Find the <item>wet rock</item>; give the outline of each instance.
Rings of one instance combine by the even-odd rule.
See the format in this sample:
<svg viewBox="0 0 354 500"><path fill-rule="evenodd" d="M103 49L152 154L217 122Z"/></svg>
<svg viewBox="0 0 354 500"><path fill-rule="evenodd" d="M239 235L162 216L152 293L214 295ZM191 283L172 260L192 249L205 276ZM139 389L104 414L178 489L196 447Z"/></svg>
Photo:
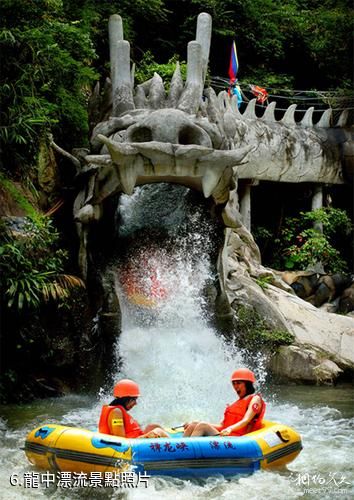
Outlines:
<svg viewBox="0 0 354 500"><path fill-rule="evenodd" d="M333 385L339 376L343 374L343 370L340 369L337 364L332 361L327 359L328 360L323 361L313 369L314 374L317 378L317 384Z"/></svg>
<svg viewBox="0 0 354 500"><path fill-rule="evenodd" d="M305 299L309 297L313 294L318 282L318 274L313 274L307 276L301 275L290 285L298 297Z"/></svg>
<svg viewBox="0 0 354 500"><path fill-rule="evenodd" d="M270 364L270 368L275 376L283 381L291 381L301 383L307 383L321 385L333 385L343 372L336 363L328 359L323 359L324 355L323 351L317 348L310 346L306 347L295 345L289 346L282 346L272 359Z"/></svg>
<svg viewBox="0 0 354 500"><path fill-rule="evenodd" d="M287 327L289 332L294 334L297 346L302 346L305 350L309 345L313 349L319 349L342 369L354 370L354 321L352 318L336 314L329 313L317 308L298 297L289 294L270 285L265 289L265 293L272 302L275 308L281 312L286 319Z"/></svg>
<svg viewBox="0 0 354 500"><path fill-rule="evenodd" d="M327 275L321 276L318 281L318 284L315 290L315 295L313 303L317 308L324 303L333 301L337 297L342 293L344 289L350 285L352 281L352 277L350 275L346 275L338 273L331 275Z"/></svg>
<svg viewBox="0 0 354 500"><path fill-rule="evenodd" d="M29 232L28 230L30 225L32 225L28 217L24 216L4 216L0 218L2 223L5 227L8 232L14 237L24 237L28 236Z"/></svg>
<svg viewBox="0 0 354 500"><path fill-rule="evenodd" d="M338 307L338 311L342 314L346 314L352 311L354 311L354 282L351 286L345 289L339 300Z"/></svg>
<svg viewBox="0 0 354 500"><path fill-rule="evenodd" d="M316 383L316 378L314 374L314 367L318 365L319 363L320 352L311 347L301 347L297 345L293 345L289 346L281 346L270 362L270 369L275 376L283 381L294 381L300 383Z"/></svg>

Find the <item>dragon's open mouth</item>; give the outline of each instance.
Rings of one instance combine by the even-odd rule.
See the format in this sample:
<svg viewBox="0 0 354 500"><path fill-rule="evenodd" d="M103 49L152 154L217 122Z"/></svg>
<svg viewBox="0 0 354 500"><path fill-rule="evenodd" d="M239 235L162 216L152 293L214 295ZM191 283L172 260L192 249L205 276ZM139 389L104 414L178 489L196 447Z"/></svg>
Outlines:
<svg viewBox="0 0 354 500"><path fill-rule="evenodd" d="M184 145L160 142L118 143L100 135L101 140L107 146L111 156L113 164L117 171L122 190L127 194L131 194L136 184L164 181L183 178L187 185L202 188L204 196L208 197L215 193L214 197L219 201L221 191L224 191L229 184L232 176L231 167L246 161L247 154L254 148L250 146L246 146L238 150L228 151L218 151L201 145Z"/></svg>

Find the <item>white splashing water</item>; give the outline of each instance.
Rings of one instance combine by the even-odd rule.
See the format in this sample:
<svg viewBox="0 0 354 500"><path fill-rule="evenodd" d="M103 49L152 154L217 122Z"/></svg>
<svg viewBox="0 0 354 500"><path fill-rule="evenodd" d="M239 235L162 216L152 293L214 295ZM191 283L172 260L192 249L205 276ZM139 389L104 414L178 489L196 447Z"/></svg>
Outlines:
<svg viewBox="0 0 354 500"><path fill-rule="evenodd" d="M116 350L123 361L120 375L139 381L142 395L134 412L141 421L159 420L165 425L178 424L192 418L205 418L218 421L227 401L234 400L231 384L225 383L237 366L244 365L241 356L230 352L223 341L209 325L205 312L204 285L213 279L208 251L213 243L211 227L204 221L197 209L187 214L180 208L174 215L174 223L180 224L181 214L194 228L188 232L187 239L176 237L162 248L155 248L152 244L142 242L143 248L130 255L129 269L138 269L140 273L132 278L146 285L152 273L158 280L158 287L164 291L161 297L155 297L156 305L151 308L132 306L124 293L124 286L117 281L118 294L124 303L122 322L122 333ZM137 217L132 210L132 200L127 197L122 204L121 209L126 225L132 220L137 225ZM145 291L149 294L149 287L145 285ZM134 205L139 203L136 197Z"/></svg>
<svg viewBox="0 0 354 500"><path fill-rule="evenodd" d="M166 283L167 297L161 299L158 308L146 311L140 309L126 308L123 315L123 329L117 349L123 361L123 365L121 375L138 381L141 388L142 396L136 411L137 416L143 420L149 419L160 420L166 425L185 421L190 418L210 418L214 421L222 412L226 400L234 398L231 384L225 384L235 367L242 365L242 359L238 355L231 356L224 343L207 323L203 313L203 298L201 294L202 285L210 276L210 270L206 259L201 258L190 274L190 262L176 254L172 256L173 265L167 265L167 262L160 262L159 274L162 286ZM139 325L144 315L148 315L147 325Z"/></svg>

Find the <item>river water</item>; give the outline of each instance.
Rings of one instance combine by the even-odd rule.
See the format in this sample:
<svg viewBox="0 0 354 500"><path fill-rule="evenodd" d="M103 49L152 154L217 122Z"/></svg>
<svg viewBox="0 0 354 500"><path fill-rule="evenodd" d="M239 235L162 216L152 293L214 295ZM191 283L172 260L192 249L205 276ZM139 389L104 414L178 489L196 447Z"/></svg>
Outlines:
<svg viewBox="0 0 354 500"><path fill-rule="evenodd" d="M199 230L188 231L187 244L183 228L183 237L170 238L179 226L175 219L166 221L168 238L157 246L143 241L116 263L110 263L110 272L114 273L117 292L123 305L123 324L122 333L116 347L117 359L121 359L120 370L113 378L128 377L138 381L142 395L131 414L143 425L152 421L167 426L177 425L191 419L221 420L225 404L233 401L235 396L229 380L231 372L245 364L239 348L225 343L210 324L202 291L206 282L212 280L214 271L210 259L210 247L214 237L213 226L208 223L201 223L200 214L195 208L189 213ZM55 499L108 498L133 500L166 499L236 499L240 500L287 499L354 499L354 455L353 450L354 400L352 387L275 386L269 383L262 358L259 356L253 361L259 387L267 404L266 418L284 423L294 428L301 434L304 448L296 460L288 465L288 471L278 472L261 471L251 476L226 479L220 476L201 480L185 480L169 478L150 478L147 487L141 485L135 489L102 489L90 487L69 489L41 484L27 488L11 484L10 479L15 476L22 480L27 473L33 474L35 470L27 461L22 449L27 432L39 425L52 422L96 430L101 405L111 400L110 394L101 390L99 394L72 394L65 397L38 401L25 405L10 405L1 408L0 433L1 444L0 467L0 499L51 498ZM139 268L140 290L147 294L153 274L153 308L129 300L121 270ZM135 229L139 226L136 217L136 202L151 192L142 190L135 201L122 198L119 216L126 231L131 218ZM179 198L183 203L184 191L178 191ZM145 259L149 266L140 264ZM141 211L142 220L147 218Z"/></svg>

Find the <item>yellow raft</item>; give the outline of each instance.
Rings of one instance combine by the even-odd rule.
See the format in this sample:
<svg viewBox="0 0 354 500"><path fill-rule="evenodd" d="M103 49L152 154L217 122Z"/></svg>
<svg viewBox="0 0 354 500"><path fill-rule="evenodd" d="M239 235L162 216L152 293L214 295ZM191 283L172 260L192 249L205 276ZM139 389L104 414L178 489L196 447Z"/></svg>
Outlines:
<svg viewBox="0 0 354 500"><path fill-rule="evenodd" d="M241 437L217 437L184 438L181 432L171 431L171 438L139 439L127 439L82 429L52 424L47 424L35 429L28 434L25 444L25 452L28 460L38 468L55 472L61 471L82 472L121 472L130 468L137 472L152 475L165 475L179 477L202 477L218 474L229 476L240 474L250 474L258 470L282 468L295 459L302 449L301 437L296 431L283 424L265 421L262 429Z"/></svg>

